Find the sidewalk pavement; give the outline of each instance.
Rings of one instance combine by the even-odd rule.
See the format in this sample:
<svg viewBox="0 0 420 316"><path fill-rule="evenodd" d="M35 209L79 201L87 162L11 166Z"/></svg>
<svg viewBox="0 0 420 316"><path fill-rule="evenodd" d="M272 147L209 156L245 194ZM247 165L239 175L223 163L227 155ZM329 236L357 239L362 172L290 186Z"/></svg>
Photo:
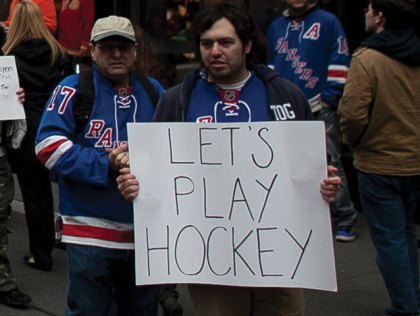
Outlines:
<svg viewBox="0 0 420 316"><path fill-rule="evenodd" d="M388 303L386 291L380 275L374 261L375 253L369 237L363 214L359 213L358 237L355 242L345 243L334 242L338 285L338 292L328 292L312 290L306 290L306 316L383 316ZM43 272L27 267L23 262L23 257L28 254L28 245L26 225L23 212L23 204L19 201L13 201L12 219L9 223L9 252L13 273L17 279L21 290L31 296L33 301L26 309L14 309L0 304L0 316L24 316L63 315L66 304L66 258L65 251L56 248L53 253L53 269L49 272ZM185 286L180 286L180 303L184 306L184 316L194 316L193 308ZM160 310L159 315L163 315Z"/></svg>

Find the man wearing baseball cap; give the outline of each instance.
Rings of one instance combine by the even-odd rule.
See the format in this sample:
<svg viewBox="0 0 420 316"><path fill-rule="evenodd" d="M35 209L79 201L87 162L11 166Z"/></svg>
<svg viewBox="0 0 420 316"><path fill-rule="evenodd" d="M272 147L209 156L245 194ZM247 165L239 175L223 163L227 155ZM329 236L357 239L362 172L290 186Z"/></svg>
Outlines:
<svg viewBox="0 0 420 316"><path fill-rule="evenodd" d="M92 29L90 48L94 64L91 82L93 81L92 104L81 127L76 113L80 113L80 107L88 102L81 91L80 75L73 75L66 78L57 86L47 105L36 139L36 153L38 158L51 172L52 177L59 183L60 210L63 220L62 241L67 244L69 279L66 315L157 315L159 286L135 286L133 212L131 203L125 201L117 189L116 178L122 163L117 158L118 152L127 150L127 130L126 126L128 122L147 122L151 120L154 112L154 104L143 84L131 74L136 56L136 44L133 26L128 19L116 16L110 16L96 21ZM157 81L147 77L149 84L159 97L163 93L163 89Z"/></svg>

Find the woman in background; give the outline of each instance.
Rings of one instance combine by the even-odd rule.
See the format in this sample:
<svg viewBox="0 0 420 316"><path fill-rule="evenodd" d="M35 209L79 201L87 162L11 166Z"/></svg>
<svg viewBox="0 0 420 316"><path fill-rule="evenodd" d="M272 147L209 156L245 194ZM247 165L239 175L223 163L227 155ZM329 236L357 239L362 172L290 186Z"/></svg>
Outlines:
<svg viewBox="0 0 420 316"><path fill-rule="evenodd" d="M64 70L68 63L65 51L48 30L44 21L40 8L32 2L23 1L15 6L5 44L2 49L5 55L11 55L15 57L21 87L25 90L26 98L24 105L27 123L27 133L19 150L11 150L8 154L13 169L17 176L22 194L29 237L29 242L31 255L24 257L25 265L48 272L52 267L52 258L51 254L54 243L54 209L52 189L48 171L37 159L34 152L34 142L40 120L45 106L53 90L62 78Z"/></svg>

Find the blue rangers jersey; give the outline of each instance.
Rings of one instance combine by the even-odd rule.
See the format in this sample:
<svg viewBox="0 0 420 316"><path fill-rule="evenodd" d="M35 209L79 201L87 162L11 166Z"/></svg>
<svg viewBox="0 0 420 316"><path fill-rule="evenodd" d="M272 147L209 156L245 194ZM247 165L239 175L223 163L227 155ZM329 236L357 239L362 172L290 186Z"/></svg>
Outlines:
<svg viewBox="0 0 420 316"><path fill-rule="evenodd" d="M321 100L335 107L337 106L345 84L350 60L346 36L340 23L334 15L321 9L316 8L300 18L293 18L286 16L279 17L271 23L267 32L268 46L268 62L269 66L279 72L280 76L295 83L304 93L310 102L313 112L320 109Z"/></svg>
<svg viewBox="0 0 420 316"><path fill-rule="evenodd" d="M246 82L244 86L239 89L222 87L214 85L203 78L198 79L195 86L191 93L190 103L195 105L189 107L187 118L187 122L210 123L245 122L266 121L270 119L270 114L267 109L268 99L267 101L266 89L262 81L258 79L256 75L252 74ZM295 114L290 109L290 116Z"/></svg>
<svg viewBox="0 0 420 316"><path fill-rule="evenodd" d="M73 75L66 78L56 87L45 109L36 140L36 153L38 158L51 172L52 177L59 183L60 212L63 217L63 242L97 246L118 249L134 249L133 216L132 204L125 201L117 188L116 179L118 174L109 169L109 159L105 149L112 148L127 141L127 122L150 122L153 116L154 107L147 93L141 84L132 77L128 86L116 89L94 68L93 76L95 91L95 97L90 116L84 129L76 135L76 127L73 111L73 106L78 87L78 75ZM149 78L158 95L162 95L163 89L157 81Z"/></svg>

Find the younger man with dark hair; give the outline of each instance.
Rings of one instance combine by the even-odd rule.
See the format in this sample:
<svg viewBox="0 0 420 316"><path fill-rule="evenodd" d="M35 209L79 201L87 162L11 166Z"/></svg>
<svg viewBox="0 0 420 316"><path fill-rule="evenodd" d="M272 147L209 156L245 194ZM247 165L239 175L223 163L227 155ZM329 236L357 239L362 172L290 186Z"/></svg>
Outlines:
<svg viewBox="0 0 420 316"><path fill-rule="evenodd" d="M182 83L167 91L163 96L156 110L154 120L160 122L194 122L199 123L272 121L307 120L312 118L309 106L303 93L293 84L280 78L277 73L262 65L253 65L252 58L255 41L255 26L247 11L236 4L223 2L209 6L197 15L193 27L197 34L197 43L203 68L194 71L185 77ZM269 288L190 284L189 289L197 314L201 316L236 316L244 315L267 316L304 316L304 303L303 290L298 288ZM139 186L133 175L129 174L129 169L123 169L118 180L120 190L126 199L130 201L138 194ZM332 202L335 197L340 178L332 177L324 180L321 186L321 192L325 200Z"/></svg>

